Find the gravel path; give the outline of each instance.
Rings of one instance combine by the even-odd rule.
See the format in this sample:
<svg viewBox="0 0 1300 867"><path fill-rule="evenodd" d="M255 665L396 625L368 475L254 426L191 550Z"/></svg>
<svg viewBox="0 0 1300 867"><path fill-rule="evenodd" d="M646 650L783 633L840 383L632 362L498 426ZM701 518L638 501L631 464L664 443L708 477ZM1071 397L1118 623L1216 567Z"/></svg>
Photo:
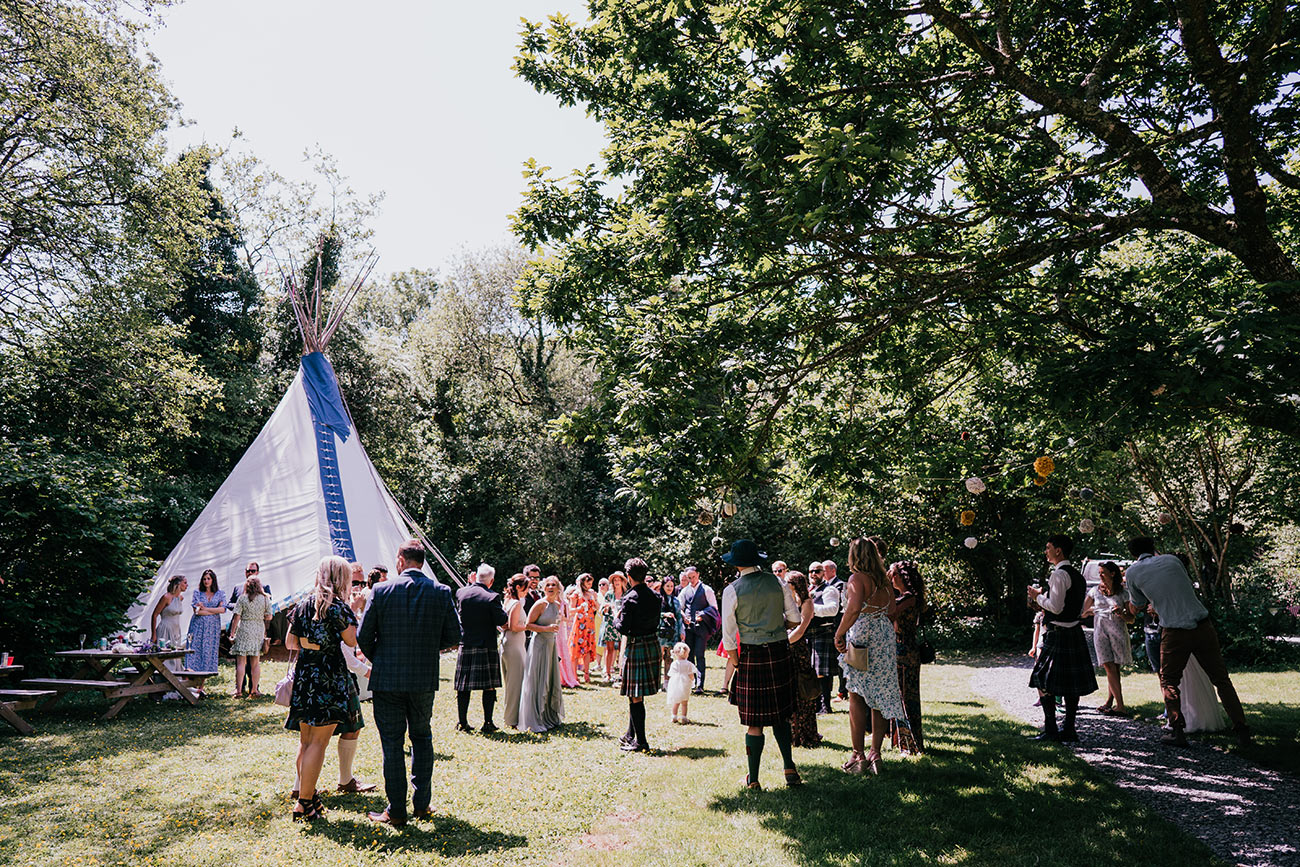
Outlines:
<svg viewBox="0 0 1300 867"><path fill-rule="evenodd" d="M1080 743L1068 745L1080 756L1140 801L1203 842L1227 862L1254 867L1300 866L1300 780L1286 774L1260 768L1236 756L1197 742L1195 734L1189 736L1192 745L1184 750L1160 745L1161 730L1150 724L1117 717L1109 717L1081 708L1077 721ZM979 669L971 678L974 691L998 701L1010 716L1035 724L1041 723L1041 714L1033 705L1036 693L1026 685L1032 661L1025 657L998 657L993 666ZM1095 705L1104 698L1104 693L1083 698L1085 705Z"/></svg>

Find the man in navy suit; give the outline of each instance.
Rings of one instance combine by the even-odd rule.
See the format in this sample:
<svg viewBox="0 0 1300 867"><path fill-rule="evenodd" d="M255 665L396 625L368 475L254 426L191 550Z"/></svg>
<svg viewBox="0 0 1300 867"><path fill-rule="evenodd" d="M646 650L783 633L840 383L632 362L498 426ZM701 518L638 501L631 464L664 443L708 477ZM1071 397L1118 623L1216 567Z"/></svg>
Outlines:
<svg viewBox="0 0 1300 867"><path fill-rule="evenodd" d="M398 577L375 585L357 641L372 665L370 687L373 692L373 713L382 748L387 808L379 813L368 813L370 819L400 827L407 823L405 742L408 729L412 746L411 780L414 818L430 818L433 753L430 723L433 702L439 678L439 653L459 646L460 629L450 590L422 573L426 553L420 540L407 540L397 554Z"/></svg>

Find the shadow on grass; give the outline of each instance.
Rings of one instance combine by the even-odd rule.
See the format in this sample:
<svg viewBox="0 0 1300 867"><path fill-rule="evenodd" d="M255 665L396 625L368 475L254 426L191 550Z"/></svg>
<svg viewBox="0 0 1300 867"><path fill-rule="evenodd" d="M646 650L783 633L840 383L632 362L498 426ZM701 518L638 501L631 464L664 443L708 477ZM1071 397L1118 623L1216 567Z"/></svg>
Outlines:
<svg viewBox="0 0 1300 867"><path fill-rule="evenodd" d="M306 825L307 834L361 850L390 853L403 850L433 852L445 857L460 857L528 846L528 839L521 835L482 829L468 822L449 815L436 815L430 820L414 821L399 829L388 827L377 828L375 823L347 818L329 818Z"/></svg>
<svg viewBox="0 0 1300 867"><path fill-rule="evenodd" d="M897 751L887 751L880 776L853 776L820 764L800 768L806 785L789 791L777 785L779 765L765 756L760 780L773 786L763 793L740 791L713 799L708 808L722 814L755 814L763 826L785 837L798 863L920 863L953 862L1010 865L1034 863L1087 864L1133 861L1215 863L1209 850L1143 808L1138 808L1119 790L1105 785L1091 768L1062 748L1027 741L1020 725L984 714L935 714L926 718L927 738L943 749L912 759L900 759ZM1043 831L1054 826L1088 830L1060 837Z"/></svg>
<svg viewBox="0 0 1300 867"><path fill-rule="evenodd" d="M710 747L684 747L674 750L665 751L665 755L677 756L693 760L718 757L728 754L726 749Z"/></svg>

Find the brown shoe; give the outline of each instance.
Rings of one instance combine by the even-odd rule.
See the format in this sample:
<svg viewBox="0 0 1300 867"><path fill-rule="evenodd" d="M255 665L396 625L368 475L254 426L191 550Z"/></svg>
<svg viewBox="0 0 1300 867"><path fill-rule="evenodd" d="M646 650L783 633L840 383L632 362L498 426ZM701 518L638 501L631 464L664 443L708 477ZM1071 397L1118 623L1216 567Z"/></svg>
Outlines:
<svg viewBox="0 0 1300 867"><path fill-rule="evenodd" d="M431 809L423 809L413 811L413 817L418 820L430 821L434 818Z"/></svg>
<svg viewBox="0 0 1300 867"><path fill-rule="evenodd" d="M379 812L368 812L367 817L372 822L388 824L395 828L400 828L405 826L407 822L405 818L398 819L390 816L387 810Z"/></svg>
<svg viewBox="0 0 1300 867"><path fill-rule="evenodd" d="M338 785L337 791L343 793L366 793L374 791L377 787L376 784L366 783L360 781L354 776L348 783Z"/></svg>

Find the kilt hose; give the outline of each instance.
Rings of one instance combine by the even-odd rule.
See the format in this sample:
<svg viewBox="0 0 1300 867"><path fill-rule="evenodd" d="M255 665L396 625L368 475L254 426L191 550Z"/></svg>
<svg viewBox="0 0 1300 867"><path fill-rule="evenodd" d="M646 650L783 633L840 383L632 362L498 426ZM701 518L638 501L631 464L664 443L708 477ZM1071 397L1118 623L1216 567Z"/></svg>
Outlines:
<svg viewBox="0 0 1300 867"><path fill-rule="evenodd" d="M454 688L457 692L494 689L500 688L502 684L501 666L498 648L494 646L473 648L463 647L459 650L453 681Z"/></svg>
<svg viewBox="0 0 1300 867"><path fill-rule="evenodd" d="M791 719L797 703L797 687L793 662L788 641L781 640L761 645L740 644L738 661L732 682L728 689L730 703L737 706L741 723L748 726L766 726Z"/></svg>
<svg viewBox="0 0 1300 867"><path fill-rule="evenodd" d="M628 636L622 666L620 694L629 697L646 697L658 693L662 687L661 650L656 634L637 636Z"/></svg>
<svg viewBox="0 0 1300 867"><path fill-rule="evenodd" d="M1082 627L1078 626L1064 628L1048 625L1028 684L1054 696L1080 696L1090 694L1098 689L1094 668Z"/></svg>
<svg viewBox="0 0 1300 867"><path fill-rule="evenodd" d="M813 670L817 677L825 677L837 673L839 669L838 660L838 652L834 646L834 638L836 627L830 623L824 626L811 626L807 632L807 639L811 654L811 661Z"/></svg>

